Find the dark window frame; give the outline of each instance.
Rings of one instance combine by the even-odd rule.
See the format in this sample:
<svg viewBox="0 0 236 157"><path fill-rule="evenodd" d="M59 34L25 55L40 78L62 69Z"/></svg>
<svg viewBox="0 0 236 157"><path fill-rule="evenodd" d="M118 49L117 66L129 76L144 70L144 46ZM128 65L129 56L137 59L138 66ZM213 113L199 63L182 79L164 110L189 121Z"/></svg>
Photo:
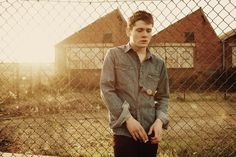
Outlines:
<svg viewBox="0 0 236 157"><path fill-rule="evenodd" d="M186 32L184 33L185 37L185 42L190 43L196 42L195 41L195 36L194 32Z"/></svg>

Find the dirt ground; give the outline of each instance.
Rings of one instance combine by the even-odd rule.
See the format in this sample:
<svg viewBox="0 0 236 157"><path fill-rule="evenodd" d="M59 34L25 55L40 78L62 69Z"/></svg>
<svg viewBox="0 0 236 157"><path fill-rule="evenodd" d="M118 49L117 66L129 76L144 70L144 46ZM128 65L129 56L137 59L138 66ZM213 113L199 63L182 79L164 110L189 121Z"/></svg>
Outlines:
<svg viewBox="0 0 236 157"><path fill-rule="evenodd" d="M66 157L73 156L81 156L107 157L112 156L112 135L108 125L107 111L100 99L98 91L94 91L94 93L78 93L68 94L54 98L53 96L43 95L39 102L35 102L31 100L8 105L1 105L0 118L0 152L9 152L29 154L54 155ZM192 93L190 92L186 94L180 93L172 93L169 106L170 124L169 129L164 132L164 138L160 145L159 156L167 156L171 157L182 156L236 156L236 98L235 94L229 94L226 100L222 93Z"/></svg>

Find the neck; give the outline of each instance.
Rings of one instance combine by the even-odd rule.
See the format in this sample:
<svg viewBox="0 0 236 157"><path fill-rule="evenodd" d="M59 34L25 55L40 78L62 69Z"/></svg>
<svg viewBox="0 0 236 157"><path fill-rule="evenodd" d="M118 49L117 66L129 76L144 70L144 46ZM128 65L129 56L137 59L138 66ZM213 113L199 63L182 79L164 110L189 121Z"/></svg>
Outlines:
<svg viewBox="0 0 236 157"><path fill-rule="evenodd" d="M146 54L146 49L148 48L144 47L137 47L131 44L132 49L137 53L140 54Z"/></svg>
<svg viewBox="0 0 236 157"><path fill-rule="evenodd" d="M146 49L146 47L142 48L136 47L132 47L132 44L131 46L132 48L137 54L141 63L145 60L147 54Z"/></svg>

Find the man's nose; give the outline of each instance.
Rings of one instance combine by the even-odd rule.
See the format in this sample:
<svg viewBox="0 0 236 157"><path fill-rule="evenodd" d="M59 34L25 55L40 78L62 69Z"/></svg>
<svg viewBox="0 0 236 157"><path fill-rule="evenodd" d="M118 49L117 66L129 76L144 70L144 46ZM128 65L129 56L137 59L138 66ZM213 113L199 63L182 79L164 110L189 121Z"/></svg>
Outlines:
<svg viewBox="0 0 236 157"><path fill-rule="evenodd" d="M143 31L142 36L144 37L146 37L150 34L146 31Z"/></svg>

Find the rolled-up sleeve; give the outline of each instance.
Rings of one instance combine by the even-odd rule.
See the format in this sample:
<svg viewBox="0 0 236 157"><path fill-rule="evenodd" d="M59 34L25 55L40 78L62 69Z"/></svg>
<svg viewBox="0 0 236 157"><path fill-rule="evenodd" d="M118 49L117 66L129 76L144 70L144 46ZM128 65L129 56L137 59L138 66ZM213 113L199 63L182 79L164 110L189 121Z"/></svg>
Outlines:
<svg viewBox="0 0 236 157"><path fill-rule="evenodd" d="M129 106L128 102L119 98L116 92L115 83L116 83L115 72L115 51L112 51L112 49L109 49L105 57L101 73L100 84L101 97L108 109L109 110L112 121L110 122L111 128L113 128L121 126L131 115L129 111Z"/></svg>
<svg viewBox="0 0 236 157"><path fill-rule="evenodd" d="M169 83L168 78L167 69L163 61L163 64L161 68L160 77L160 79L158 85L157 92L155 96L156 106L157 104L156 113L156 117L160 119L163 123L163 128L166 129L167 129L169 122L168 114L168 110L169 92Z"/></svg>

